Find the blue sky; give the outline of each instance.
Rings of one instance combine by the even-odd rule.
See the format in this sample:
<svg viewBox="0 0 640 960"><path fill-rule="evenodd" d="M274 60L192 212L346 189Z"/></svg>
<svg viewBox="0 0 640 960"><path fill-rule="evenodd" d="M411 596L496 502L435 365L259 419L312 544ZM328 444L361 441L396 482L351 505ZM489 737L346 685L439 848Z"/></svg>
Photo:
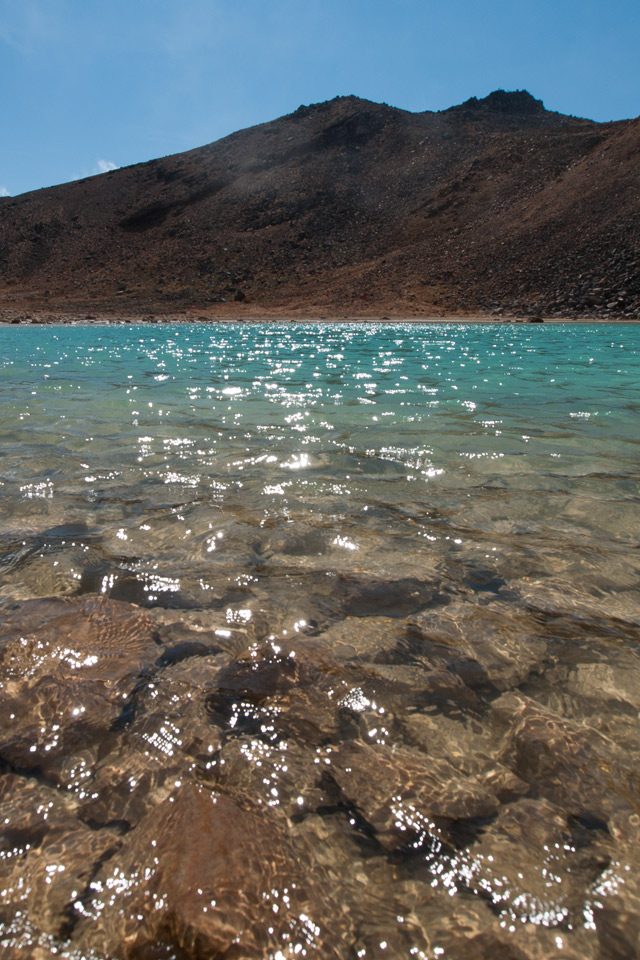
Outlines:
<svg viewBox="0 0 640 960"><path fill-rule="evenodd" d="M636 0L485 0L296 0L0 0L0 87L2 94L0 153L0 194L15 194L199 146L246 126L276 118L300 105L351 93L411 110L438 110L497 89L527 89L550 109L604 121L640 115L640 2Z"/></svg>

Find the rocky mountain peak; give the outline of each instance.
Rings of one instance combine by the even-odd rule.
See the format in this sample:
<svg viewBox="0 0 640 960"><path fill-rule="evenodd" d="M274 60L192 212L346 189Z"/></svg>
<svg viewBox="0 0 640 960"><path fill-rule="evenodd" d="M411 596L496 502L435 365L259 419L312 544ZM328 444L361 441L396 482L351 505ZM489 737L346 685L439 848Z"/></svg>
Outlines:
<svg viewBox="0 0 640 960"><path fill-rule="evenodd" d="M545 112L543 101L535 98L526 90L507 91L500 89L492 92L487 96L479 100L472 98L465 104L471 106L475 103L479 107L495 112L521 115L543 113Z"/></svg>

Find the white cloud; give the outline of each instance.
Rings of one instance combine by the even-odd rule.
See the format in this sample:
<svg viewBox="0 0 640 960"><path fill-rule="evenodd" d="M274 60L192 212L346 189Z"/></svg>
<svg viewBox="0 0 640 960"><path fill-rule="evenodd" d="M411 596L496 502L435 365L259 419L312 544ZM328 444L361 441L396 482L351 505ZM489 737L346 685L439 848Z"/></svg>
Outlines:
<svg viewBox="0 0 640 960"><path fill-rule="evenodd" d="M0 186L0 197L9 197L10 195L9 191L7 190L5 186Z"/></svg>
<svg viewBox="0 0 640 960"><path fill-rule="evenodd" d="M118 169L118 165L109 160L99 159L96 164L95 173L104 173L112 171Z"/></svg>

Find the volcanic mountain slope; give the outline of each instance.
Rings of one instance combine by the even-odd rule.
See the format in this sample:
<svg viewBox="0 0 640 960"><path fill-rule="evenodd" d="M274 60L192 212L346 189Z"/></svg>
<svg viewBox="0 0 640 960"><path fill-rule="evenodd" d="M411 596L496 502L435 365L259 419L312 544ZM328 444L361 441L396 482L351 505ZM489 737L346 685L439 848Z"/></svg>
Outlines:
<svg viewBox="0 0 640 960"><path fill-rule="evenodd" d="M640 317L640 120L603 124L550 112L527 92L496 92L481 100L473 99L443 112L412 113L348 96L302 108L281 119L241 131L203 148L0 201L0 303L55 307L116 305L134 310L217 309L210 305L230 301L240 314L248 302L270 309L280 306L421 314L480 311Z"/></svg>

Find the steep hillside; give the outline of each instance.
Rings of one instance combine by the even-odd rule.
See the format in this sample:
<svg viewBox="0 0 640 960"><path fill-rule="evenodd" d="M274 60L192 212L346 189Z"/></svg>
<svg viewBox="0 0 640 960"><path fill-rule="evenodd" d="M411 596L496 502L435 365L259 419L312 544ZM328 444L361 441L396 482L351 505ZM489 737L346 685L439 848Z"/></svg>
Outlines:
<svg viewBox="0 0 640 960"><path fill-rule="evenodd" d="M169 311L184 307L215 311L217 303L233 303L240 314L246 305L420 313L475 311L640 317L640 120L601 124L552 113L528 93L497 91L483 100L473 99L443 112L415 114L349 96L302 108L278 120L245 130L205 147L76 182L0 200L0 306L32 305L65 308L115 305L135 311Z"/></svg>

